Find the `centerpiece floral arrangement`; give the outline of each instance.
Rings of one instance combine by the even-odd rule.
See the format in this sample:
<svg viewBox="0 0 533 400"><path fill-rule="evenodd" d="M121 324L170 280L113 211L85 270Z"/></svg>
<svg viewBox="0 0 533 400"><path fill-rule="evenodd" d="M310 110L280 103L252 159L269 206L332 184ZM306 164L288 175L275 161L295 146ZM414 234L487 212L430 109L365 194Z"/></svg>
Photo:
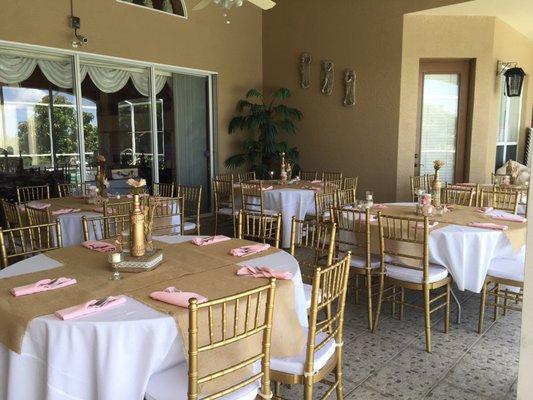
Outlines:
<svg viewBox="0 0 533 400"><path fill-rule="evenodd" d="M97 187L99 196L103 197L107 197L107 191L110 184L105 174L105 164L106 160L103 155L99 155L97 161L96 185Z"/></svg>
<svg viewBox="0 0 533 400"><path fill-rule="evenodd" d="M131 186L132 194L135 195L140 195L141 193L141 189L147 186L146 180L142 178L138 180L136 180L132 178L131 178L127 180L127 185Z"/></svg>
<svg viewBox="0 0 533 400"><path fill-rule="evenodd" d="M435 172L433 181L431 189L432 193L432 203L434 207L441 207L441 196L442 184L440 180L440 176L439 172L441 168L445 165L445 162L441 160L434 160L434 168Z"/></svg>

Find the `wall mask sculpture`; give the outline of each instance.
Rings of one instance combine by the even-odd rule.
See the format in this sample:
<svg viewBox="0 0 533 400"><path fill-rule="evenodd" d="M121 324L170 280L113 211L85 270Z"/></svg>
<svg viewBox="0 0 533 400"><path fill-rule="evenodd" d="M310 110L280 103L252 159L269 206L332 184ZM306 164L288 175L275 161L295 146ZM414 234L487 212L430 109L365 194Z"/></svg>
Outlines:
<svg viewBox="0 0 533 400"><path fill-rule="evenodd" d="M326 95L331 95L333 90L334 74L334 63L330 60L324 60L322 62L321 85L321 92Z"/></svg>
<svg viewBox="0 0 533 400"><path fill-rule="evenodd" d="M346 70L344 74L345 92L345 96L343 102L344 106L354 106L356 102L355 95L356 74L354 70Z"/></svg>
<svg viewBox="0 0 533 400"><path fill-rule="evenodd" d="M310 67L312 62L312 58L310 54L306 53L302 53L300 57L299 67L300 73L300 84L301 88L306 89L310 87L310 83L311 79L310 74L311 74Z"/></svg>

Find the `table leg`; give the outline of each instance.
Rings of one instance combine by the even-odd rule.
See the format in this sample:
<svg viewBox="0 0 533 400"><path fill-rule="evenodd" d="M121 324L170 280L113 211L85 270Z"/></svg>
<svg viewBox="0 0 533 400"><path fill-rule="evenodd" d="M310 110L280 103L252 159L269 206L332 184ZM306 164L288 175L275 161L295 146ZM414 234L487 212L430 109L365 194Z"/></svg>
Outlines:
<svg viewBox="0 0 533 400"><path fill-rule="evenodd" d="M457 307L457 313L456 324L461 324L461 321L462 307L460 303L453 290L452 288L450 291L454 302L456 303Z"/></svg>

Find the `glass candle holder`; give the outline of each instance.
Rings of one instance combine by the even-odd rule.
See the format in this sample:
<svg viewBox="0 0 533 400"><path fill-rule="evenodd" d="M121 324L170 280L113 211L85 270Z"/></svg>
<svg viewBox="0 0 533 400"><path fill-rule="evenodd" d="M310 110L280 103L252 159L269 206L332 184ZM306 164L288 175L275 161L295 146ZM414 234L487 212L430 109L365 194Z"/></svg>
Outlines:
<svg viewBox="0 0 533 400"><path fill-rule="evenodd" d="M108 260L112 266L114 271L113 274L110 278L110 280L115 280L113 281L121 280L122 278L118 269L119 264L123 261L123 257L122 253L112 253L108 255Z"/></svg>

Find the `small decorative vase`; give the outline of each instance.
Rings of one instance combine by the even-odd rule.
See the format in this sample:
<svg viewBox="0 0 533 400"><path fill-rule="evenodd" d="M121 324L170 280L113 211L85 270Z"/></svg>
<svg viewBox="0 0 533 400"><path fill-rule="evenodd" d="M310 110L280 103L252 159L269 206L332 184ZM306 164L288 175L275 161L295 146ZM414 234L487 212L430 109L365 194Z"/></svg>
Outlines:
<svg viewBox="0 0 533 400"><path fill-rule="evenodd" d="M288 175L286 168L285 155L285 153L281 153L281 162L280 175L280 179L282 184L286 184L287 183Z"/></svg>
<svg viewBox="0 0 533 400"><path fill-rule="evenodd" d="M136 257L140 257L145 255L146 251L146 247L144 231L144 214L141 208L140 198L139 194L134 194L133 199L133 209L130 213L130 217L131 243L130 249L132 256Z"/></svg>
<svg viewBox="0 0 533 400"><path fill-rule="evenodd" d="M441 198L442 184L440 180L440 169L444 164L440 161L435 161L434 164L435 173L434 178L432 185L432 205L437 208L441 206Z"/></svg>

